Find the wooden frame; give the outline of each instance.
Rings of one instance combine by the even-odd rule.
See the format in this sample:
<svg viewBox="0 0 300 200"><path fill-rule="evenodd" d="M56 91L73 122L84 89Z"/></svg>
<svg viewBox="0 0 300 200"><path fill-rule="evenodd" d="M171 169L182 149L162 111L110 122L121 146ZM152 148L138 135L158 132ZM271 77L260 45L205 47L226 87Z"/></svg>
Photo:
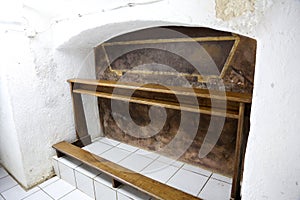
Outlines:
<svg viewBox="0 0 300 200"><path fill-rule="evenodd" d="M130 41L112 42L108 42L101 44L102 49L105 55L105 58L110 71L115 73L119 76L121 76L125 73L129 72L131 73L146 74L154 74L159 73L159 75L172 75L188 77L196 77L199 83L200 82L206 82L210 78L223 78L227 70L234 55L240 40L239 36L234 34L231 36L207 37L185 38L180 38L158 39L138 40ZM105 47L114 46L130 45L147 44L155 44L168 43L191 42L211 42L214 41L234 41L234 43L225 62L222 70L219 76L214 75L204 76L200 74L177 73L169 72L142 71L134 70L135 71L123 69L125 70L122 70L112 69L110 61L106 50Z"/></svg>
<svg viewBox="0 0 300 200"><path fill-rule="evenodd" d="M220 92L216 91L212 92L206 89L175 87L170 87L167 89L159 85L151 84L141 86L136 83L122 83L114 81L95 80L71 79L67 81L70 83L73 102L75 124L76 128L77 141L72 145L65 142L57 144L53 146L56 149L59 156L66 154L75 158L113 177L113 186L117 186L121 183L128 183L129 179L131 181L132 177L128 175L126 179L120 173L110 173L116 169L108 169L101 164L92 159L84 159L81 154L88 156L88 153L72 146L83 146L91 143L91 139L88 133L81 97L81 93L98 97L148 105L158 106L168 108L188 111L211 115L220 116L236 119L237 121L237 133L235 153L234 173L231 194L231 200L240 200L240 187L243 165L243 161L245 150L246 131L245 124L245 108L246 104L250 104L252 100L252 95L230 92ZM160 100L144 97L132 97L120 94L111 94L111 91L115 88L126 90L137 91L150 92L158 94L171 94L182 95L187 97L195 95L197 98L210 99L214 99L219 101L234 102L237 106L237 110L221 109L213 109L208 106L204 106L196 107L187 103L179 105L172 101L164 100ZM182 198L171 195L170 198L166 198L165 190L154 189L149 185L150 189L148 191L146 186L141 186L133 181L129 184L159 199L195 199L195 197L176 191L176 194L182 195ZM110 162L99 157L100 162ZM166 187L167 191L174 192L172 188ZM120 166L109 164L115 168L119 168ZM160 191L165 194L160 195Z"/></svg>

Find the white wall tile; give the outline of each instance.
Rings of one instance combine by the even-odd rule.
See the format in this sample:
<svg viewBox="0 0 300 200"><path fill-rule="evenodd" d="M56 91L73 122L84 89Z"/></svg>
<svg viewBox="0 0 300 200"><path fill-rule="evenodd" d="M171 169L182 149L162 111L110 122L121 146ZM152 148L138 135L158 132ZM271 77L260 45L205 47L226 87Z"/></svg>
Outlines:
<svg viewBox="0 0 300 200"><path fill-rule="evenodd" d="M60 174L58 164L58 160L60 160L56 157L58 156L54 156L52 159L52 163L54 170L55 174L59 177L60 177Z"/></svg>
<svg viewBox="0 0 300 200"><path fill-rule="evenodd" d="M60 162L57 164L59 165L60 177L62 179L70 184L74 186L76 186L75 176L74 171L74 169Z"/></svg>
<svg viewBox="0 0 300 200"><path fill-rule="evenodd" d="M82 172L75 171L76 182L76 186L79 190L83 192L92 198L95 198L94 187L94 182L92 178L81 173Z"/></svg>
<svg viewBox="0 0 300 200"><path fill-rule="evenodd" d="M116 194L116 190L113 189L103 184L96 181L93 183L95 184L95 188L96 200L115 200L117 199Z"/></svg>

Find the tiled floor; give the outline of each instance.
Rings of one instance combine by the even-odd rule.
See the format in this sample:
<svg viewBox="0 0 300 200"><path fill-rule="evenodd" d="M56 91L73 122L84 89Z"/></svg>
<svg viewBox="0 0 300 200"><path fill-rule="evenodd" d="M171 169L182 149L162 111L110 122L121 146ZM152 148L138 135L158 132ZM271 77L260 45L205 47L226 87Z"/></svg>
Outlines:
<svg viewBox="0 0 300 200"><path fill-rule="evenodd" d="M66 200L93 200L91 198L70 184L56 176L33 188L28 191L25 191L0 165L0 200L51 200L55 199Z"/></svg>
<svg viewBox="0 0 300 200"><path fill-rule="evenodd" d="M224 200L229 199L231 184L231 179L209 171L161 156L157 154L143 150L105 138L101 138L83 148L132 170L156 180L191 194L207 200ZM31 200L37 199L38 200L56 199L69 200L83 200L87 199L108 200L150 200L151 197L129 186L123 185L118 188L111 188L111 178L75 160L68 158L60 158L54 157L53 164L57 176L26 192L7 174L3 168L0 168L0 200L16 200L20 199Z"/></svg>

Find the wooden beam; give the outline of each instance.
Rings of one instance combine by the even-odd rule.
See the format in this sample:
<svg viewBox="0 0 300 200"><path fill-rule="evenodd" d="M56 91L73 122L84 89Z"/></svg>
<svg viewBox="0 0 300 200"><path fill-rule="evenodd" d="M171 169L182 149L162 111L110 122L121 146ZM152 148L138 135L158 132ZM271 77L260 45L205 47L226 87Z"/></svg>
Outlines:
<svg viewBox="0 0 300 200"><path fill-rule="evenodd" d="M86 94L103 98L118 100L147 105L158 106L173 109L186 111L199 113L211 115L222 116L231 118L238 119L238 113L232 111L217 109L212 109L208 107L202 107L191 105L185 105L174 102L151 99L125 96L114 94L113 95L108 93L102 92L89 91L87 90L75 89L77 90L73 90L74 95L75 94Z"/></svg>

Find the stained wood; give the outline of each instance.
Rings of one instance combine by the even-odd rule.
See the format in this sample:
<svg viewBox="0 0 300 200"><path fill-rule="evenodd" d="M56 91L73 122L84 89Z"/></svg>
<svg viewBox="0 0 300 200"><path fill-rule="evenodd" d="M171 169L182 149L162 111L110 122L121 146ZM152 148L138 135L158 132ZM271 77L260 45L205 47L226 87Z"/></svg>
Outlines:
<svg viewBox="0 0 300 200"><path fill-rule="evenodd" d="M98 156L66 142L61 142L54 145L53 148L62 153L78 160L89 166L94 168L110 176L114 179L118 181L131 186L154 197L155 198L161 200L200 200L198 198L179 190L159 182L135 172L121 166ZM187 179L182 181L188 181Z"/></svg>
<svg viewBox="0 0 300 200"><path fill-rule="evenodd" d="M176 94L181 95L194 96L206 98L211 98L223 100L233 101L247 103L251 103L252 99L252 95L232 92L223 92L204 89L195 88L177 87L172 86L168 87L170 89L169 90L164 87L160 85L152 84L148 84L141 87L140 88L140 84L134 83L120 82L104 80L100 80L78 79L69 79L68 82L72 83L99 86L118 88L137 90L155 92L170 94Z"/></svg>
<svg viewBox="0 0 300 200"><path fill-rule="evenodd" d="M243 130L244 120L245 103L240 103L239 116L238 124L237 129L237 134L236 143L235 154L234 173L232 186L231 193L231 198L235 200L239 200L241 199L240 192L240 186L242 171L242 162L244 155L243 156L242 146L244 138Z"/></svg>
<svg viewBox="0 0 300 200"><path fill-rule="evenodd" d="M87 145L91 143L91 138L89 134L88 133L87 125L82 101L81 94L77 94L72 92L74 86L74 82L70 84L71 88L71 92L73 103L73 108L75 125L76 133L78 141L78 146L83 146Z"/></svg>
<svg viewBox="0 0 300 200"><path fill-rule="evenodd" d="M86 94L103 98L118 100L125 101L147 105L159 106L167 108L186 111L199 113L212 115L221 116L237 119L238 117L238 113L231 111L222 110L218 109L212 109L208 107L200 107L196 106L179 104L175 102L166 101L151 99L133 97L123 96L124 95L111 94L100 92L90 91L78 89L74 90L73 89L73 93L82 94Z"/></svg>

